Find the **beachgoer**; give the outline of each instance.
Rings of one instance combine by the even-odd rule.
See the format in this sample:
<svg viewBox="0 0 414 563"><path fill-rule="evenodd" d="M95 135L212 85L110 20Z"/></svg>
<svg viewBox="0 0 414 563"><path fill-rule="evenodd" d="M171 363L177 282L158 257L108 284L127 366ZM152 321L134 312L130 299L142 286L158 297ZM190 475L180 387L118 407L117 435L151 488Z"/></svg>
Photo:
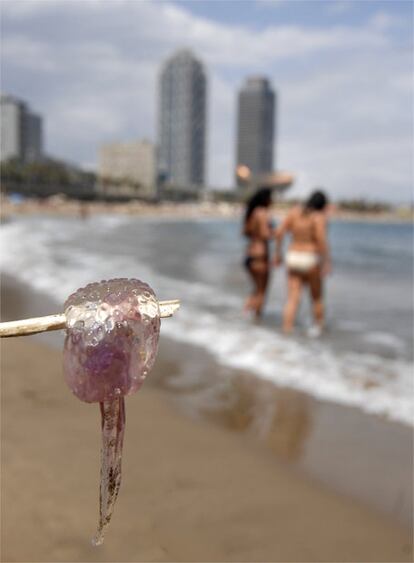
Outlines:
<svg viewBox="0 0 414 563"><path fill-rule="evenodd" d="M288 280L288 296L283 316L283 329L286 334L292 331L301 297L303 286L308 285L311 295L315 325L313 331L319 334L323 327L324 321L323 290L323 277L331 271L331 262L327 234L327 223L326 208L328 201L326 195L320 191L315 191L304 205L293 208L276 231L276 251L274 264L278 267L282 262L282 245L285 235L291 234L291 241L285 258Z"/></svg>
<svg viewBox="0 0 414 563"><path fill-rule="evenodd" d="M253 311L256 316L260 316L263 308L269 277L270 266L269 245L269 241L274 235L269 209L272 200L270 189L264 188L258 190L250 199L247 203L243 229L243 234L249 239L246 250L244 265L250 276L253 282L253 290L251 295L247 299L244 307L245 311Z"/></svg>

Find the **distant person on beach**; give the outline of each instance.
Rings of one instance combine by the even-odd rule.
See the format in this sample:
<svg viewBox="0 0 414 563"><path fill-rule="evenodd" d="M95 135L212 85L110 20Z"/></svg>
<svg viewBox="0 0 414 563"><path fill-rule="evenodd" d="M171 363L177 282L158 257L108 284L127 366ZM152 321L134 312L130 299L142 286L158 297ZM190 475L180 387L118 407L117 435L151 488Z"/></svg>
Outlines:
<svg viewBox="0 0 414 563"><path fill-rule="evenodd" d="M291 235L291 241L285 258L288 280L288 296L283 315L283 329L285 333L290 333L293 328L304 285L309 287L312 302L315 325L312 329L311 334L319 335L323 327L324 321L323 288L323 277L331 272L331 262L327 234L327 221L326 208L328 200L325 194L321 191L315 191L303 206L297 206L290 211L276 232L276 244L275 265L279 266L282 262L282 245L285 235Z"/></svg>
<svg viewBox="0 0 414 563"><path fill-rule="evenodd" d="M79 216L82 220L86 220L89 216L89 208L86 202L80 202L79 212Z"/></svg>
<svg viewBox="0 0 414 563"><path fill-rule="evenodd" d="M258 190L250 199L247 203L243 229L243 233L248 239L244 264L247 271L253 283L253 291L246 301L244 311L253 311L258 318L261 314L265 299L268 284L270 267L269 241L274 235L269 208L272 201L271 190L266 188Z"/></svg>

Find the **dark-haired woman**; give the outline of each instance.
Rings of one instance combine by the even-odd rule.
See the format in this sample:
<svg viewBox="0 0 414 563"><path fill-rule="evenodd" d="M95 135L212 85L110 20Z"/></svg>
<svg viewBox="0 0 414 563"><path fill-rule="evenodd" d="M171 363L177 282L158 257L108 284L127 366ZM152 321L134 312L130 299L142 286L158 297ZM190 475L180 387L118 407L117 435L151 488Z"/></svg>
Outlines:
<svg viewBox="0 0 414 563"><path fill-rule="evenodd" d="M315 326L315 333L319 333L323 329L324 318L323 295L323 276L331 271L331 262L327 234L327 225L326 208L328 201L324 193L316 190L310 197L305 205L297 207L291 210L277 231L276 236L276 247L275 266L281 264L282 260L281 250L284 236L290 233L291 241L285 259L288 277L288 297L283 316L283 331L288 333L292 331L301 297L303 286L308 285L312 301Z"/></svg>
<svg viewBox="0 0 414 563"><path fill-rule="evenodd" d="M269 209L272 200L270 189L259 189L251 198L247 204L244 222L243 233L248 239L244 264L253 282L253 291L246 301L245 306L245 311L253 311L256 316L260 316L263 308L269 277L270 266L269 245L270 239L274 236Z"/></svg>

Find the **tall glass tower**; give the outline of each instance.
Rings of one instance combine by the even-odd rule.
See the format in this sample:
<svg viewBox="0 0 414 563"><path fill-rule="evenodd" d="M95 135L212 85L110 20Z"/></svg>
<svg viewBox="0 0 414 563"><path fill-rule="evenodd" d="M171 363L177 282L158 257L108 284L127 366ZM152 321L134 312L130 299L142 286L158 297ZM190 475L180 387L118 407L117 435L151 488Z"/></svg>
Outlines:
<svg viewBox="0 0 414 563"><path fill-rule="evenodd" d="M238 103L237 161L236 168L243 167L253 176L272 172L273 168L274 124L275 102L275 95L268 80L262 77L249 77L239 93Z"/></svg>
<svg viewBox="0 0 414 563"><path fill-rule="evenodd" d="M168 59L163 65L160 76L160 97L158 139L158 171L164 183L169 184L181 189L192 188L201 188L205 180L206 111L206 76L203 66L189 50L180 50Z"/></svg>

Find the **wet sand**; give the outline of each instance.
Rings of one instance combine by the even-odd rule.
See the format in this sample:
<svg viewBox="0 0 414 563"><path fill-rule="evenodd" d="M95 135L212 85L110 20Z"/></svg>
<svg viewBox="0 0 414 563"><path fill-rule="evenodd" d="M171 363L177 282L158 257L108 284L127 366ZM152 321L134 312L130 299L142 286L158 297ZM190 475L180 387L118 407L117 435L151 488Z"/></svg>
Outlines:
<svg viewBox="0 0 414 563"><path fill-rule="evenodd" d="M307 397L279 390L279 408L274 416L253 417L256 403L252 395L249 374L240 374L228 385L208 392L193 377L185 383L190 364L200 372L200 381L205 370L213 368L195 348L186 354L189 364L180 362L181 348L171 341L164 341L151 379L137 395L127 398L127 424L123 463L124 479L104 547L94 549L90 544L98 514L99 448L100 444L98 406L85 404L73 397L63 381L60 352L46 345L42 336L2 340L2 561L368 561L412 561L411 535L405 518L407 499L392 513L375 509L346 484L364 475L359 484L368 486L370 472L378 489L381 482L372 473L379 459L378 473L392 471L392 480L399 484L404 498L407 494L407 463L399 452L407 447L407 429L369 417L332 405L318 407ZM7 282L2 284L4 319L56 312ZM309 466L322 459L318 467L331 466L329 476L342 471L342 493L335 492L336 483L323 482L303 465L307 457ZM260 388L270 405L275 397L264 387ZM355 424L349 427L350 411L354 413ZM350 456L360 463L345 463ZM363 447L369 454L360 459Z"/></svg>

